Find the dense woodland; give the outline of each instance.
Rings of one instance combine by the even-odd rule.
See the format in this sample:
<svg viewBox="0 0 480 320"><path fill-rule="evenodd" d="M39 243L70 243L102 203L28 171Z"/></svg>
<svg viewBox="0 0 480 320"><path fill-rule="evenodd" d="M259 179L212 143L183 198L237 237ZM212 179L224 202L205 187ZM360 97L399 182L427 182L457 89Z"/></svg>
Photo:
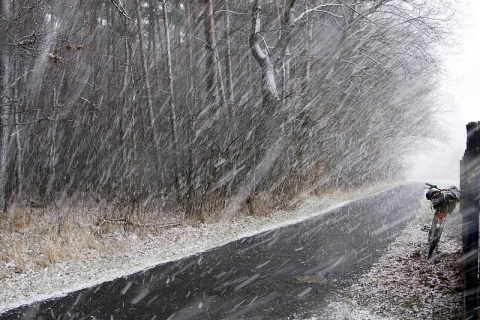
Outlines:
<svg viewBox="0 0 480 320"><path fill-rule="evenodd" d="M11 204L35 198L45 203L61 204L63 200L75 197L91 201L120 201L134 208L160 208L155 212L173 212L194 217L207 210L231 212L244 208L252 210L259 200L276 207L302 192L354 186L402 177L406 157L417 150L433 130L440 56L437 49L448 40L451 17L444 1L410 0L234 0L1 0L0 47L1 79L0 204L5 210Z"/></svg>

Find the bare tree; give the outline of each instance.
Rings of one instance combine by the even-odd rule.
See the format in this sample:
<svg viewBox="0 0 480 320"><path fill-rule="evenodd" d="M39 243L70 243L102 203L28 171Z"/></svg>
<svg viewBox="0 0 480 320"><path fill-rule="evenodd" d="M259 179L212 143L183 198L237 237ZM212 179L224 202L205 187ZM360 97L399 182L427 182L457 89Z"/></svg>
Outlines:
<svg viewBox="0 0 480 320"><path fill-rule="evenodd" d="M187 61L188 68L189 86L189 90L193 90L195 86L194 85L194 78L193 76L194 72L194 68L192 46L192 32L191 19L190 4L190 0L184 0L183 4L185 8L185 37Z"/></svg>
<svg viewBox="0 0 480 320"><path fill-rule="evenodd" d="M220 67L218 60L218 53L216 39L216 30L214 17L213 2L212 0L204 0L204 24L205 38L207 53L205 68L206 68L206 77L207 93L208 97L213 104L218 104L219 102L224 105L226 100L225 95Z"/></svg>
<svg viewBox="0 0 480 320"><path fill-rule="evenodd" d="M159 141L155 120L156 116L155 115L153 103L151 86L150 81L150 77L147 56L145 49L143 30L143 20L140 5L140 0L135 0L137 20L138 33L139 45L140 57L141 65L143 73L143 80L145 84L145 88L147 97L147 104L148 112L150 120L150 129L153 137L154 143L154 148L157 149ZM157 155L157 165L161 164L161 159L158 151L156 151Z"/></svg>
<svg viewBox="0 0 480 320"><path fill-rule="evenodd" d="M227 94L228 100L231 105L234 101L233 91L234 93L233 82L232 66L231 57L231 40L230 36L231 30L230 23L230 19L229 0L224 0L224 19L225 29L224 33L225 45L225 65Z"/></svg>
<svg viewBox="0 0 480 320"><path fill-rule="evenodd" d="M254 0L252 7L252 20L249 41L250 48L253 56L261 68L262 80L261 85L264 103L268 105L275 101L279 101L279 95L275 79L274 67L269 55L261 46L259 34L261 30L261 9L260 0Z"/></svg>
<svg viewBox="0 0 480 320"><path fill-rule="evenodd" d="M178 137L176 109L174 97L174 87L173 78L172 63L171 50L169 28L169 24L168 17L166 0L163 0L162 4L163 14L164 27L164 31L166 46L166 56L167 72L168 92L169 96L168 98L170 110L170 130L174 160L173 170L174 170L175 189L177 193L179 189L179 160L180 162L178 147L179 149L179 141Z"/></svg>
<svg viewBox="0 0 480 320"><path fill-rule="evenodd" d="M1 69L1 88L0 93L1 97L0 102L1 103L0 110L0 133L1 137L0 146L0 209L3 213L6 209L7 204L6 187L6 169L8 161L7 157L10 127L9 119L10 109L10 55L8 51L8 40L7 33L10 27L10 21L11 17L10 12L10 1L2 1L1 12L2 20L4 21L2 31L3 36L0 37L0 43L2 44L0 65Z"/></svg>
<svg viewBox="0 0 480 320"><path fill-rule="evenodd" d="M207 91L208 95L212 102L218 101L218 88L216 84L218 75L215 61L216 57L215 25L213 14L213 4L212 0L204 0L204 28L205 34L206 48L208 52L205 64L206 72L206 81Z"/></svg>
<svg viewBox="0 0 480 320"><path fill-rule="evenodd" d="M0 33L1 95L0 183L3 195L19 199L48 190L56 199L82 191L107 199L123 199L130 210L139 203L157 202L167 211L186 210L190 214L223 208L230 198L254 204L260 193L268 194L273 203L283 201L303 190L328 185L338 187L369 182L398 174L405 152L409 152L430 122L435 105L432 101L439 58L432 47L444 40L445 8L436 3L409 0L361 1L297 0L211 1L134 0L89 0L85 2L24 0L25 5L2 2L1 27L8 32ZM221 17L224 21L219 30L216 25ZM22 183L15 183L15 174Z"/></svg>

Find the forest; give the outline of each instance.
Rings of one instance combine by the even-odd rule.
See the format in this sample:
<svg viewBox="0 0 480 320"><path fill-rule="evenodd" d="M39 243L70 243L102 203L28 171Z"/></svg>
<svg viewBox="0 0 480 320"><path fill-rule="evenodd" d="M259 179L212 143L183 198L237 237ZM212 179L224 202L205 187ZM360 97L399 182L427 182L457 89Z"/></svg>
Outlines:
<svg viewBox="0 0 480 320"><path fill-rule="evenodd" d="M89 202L124 208L119 214L124 220L136 212L172 213L182 218L204 219L206 215L228 216L242 210L253 215L260 207L275 208L281 206L300 194L338 188L349 188L402 178L405 171L405 159L424 146L437 127L435 117L439 104L436 93L441 76L442 47L450 42L452 13L447 1L405 0L234 0L3 0L0 9L1 124L0 155L0 205L5 213L14 204L60 207L67 201Z"/></svg>

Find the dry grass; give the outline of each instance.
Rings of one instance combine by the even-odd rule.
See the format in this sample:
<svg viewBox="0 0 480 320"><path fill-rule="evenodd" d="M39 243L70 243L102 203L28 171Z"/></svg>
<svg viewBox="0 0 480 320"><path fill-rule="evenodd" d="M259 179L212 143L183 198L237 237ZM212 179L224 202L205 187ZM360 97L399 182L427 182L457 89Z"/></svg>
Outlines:
<svg viewBox="0 0 480 320"><path fill-rule="evenodd" d="M128 234L142 239L147 235L158 235L163 232L163 228L179 221L174 214L166 214L161 212L158 207L145 206L140 203L134 205L116 200L109 203L88 202L75 199L71 199L60 204L45 206L33 206L29 203L12 205L6 214L0 215L0 280L7 278L14 273L26 274L30 271L38 271L59 263L78 260L80 256L84 259L96 256L106 256L117 250L123 250L128 247ZM184 221L183 216L177 215Z"/></svg>
<svg viewBox="0 0 480 320"><path fill-rule="evenodd" d="M266 216L276 210L276 205L273 199L270 195L264 193L260 193L262 194L255 195L249 198L246 203L246 208L249 215L260 216Z"/></svg>
<svg viewBox="0 0 480 320"><path fill-rule="evenodd" d="M359 190L351 194L346 194L340 191L313 198L307 192L287 206L300 208L293 210L276 210L264 216L259 215L273 208L273 202L267 198L255 198L256 217L250 216L246 207L234 206L232 211L225 210L225 205L218 196L215 205L206 202L194 208L204 210L205 224L197 218L185 218L184 214L175 211L167 212L163 203L152 204L151 198L137 204L132 212L128 199L103 199L88 202L88 198L65 201L57 204L61 211L54 207L33 208L28 205L12 206L7 215L0 215L0 287L7 288L0 297L0 309L18 306L19 301L32 302L40 296L66 291L100 282L151 267L162 261L168 261L191 255L271 227L305 219L327 208L342 202L384 190L388 186L380 185L364 190ZM171 228L159 227L160 223L179 221L181 225ZM57 232L58 218L62 218L61 233ZM245 198L232 196L238 205ZM125 226L125 222L135 223ZM215 220L221 217L222 221Z"/></svg>
<svg viewBox="0 0 480 320"><path fill-rule="evenodd" d="M2 267L0 271L0 277L7 277L11 273L26 273L29 269L36 270L47 267L61 261L67 261L74 258L81 253L90 250L98 250L101 246L101 242L96 236L92 221L84 215L71 215L59 211L55 208L33 208L23 205L16 205L11 207L7 214L2 216L0 220L0 259ZM61 217L61 225L59 229L59 217Z"/></svg>
<svg viewBox="0 0 480 320"><path fill-rule="evenodd" d="M129 249L129 235L142 239L152 236L161 236L167 227L180 224L195 227L216 222L226 215L224 199L220 194L211 194L211 198L205 198L201 206L196 207L196 213L189 217L177 211L165 212L161 204L135 202L119 199L96 201L88 201L81 199L72 199L48 206L34 206L30 203L12 205L6 215L0 215L0 281L16 273L24 274L30 271L38 271L59 263L99 256L109 256L113 253ZM243 206L235 207L235 211L228 218L247 216L256 216L263 219L280 210L292 211L304 200L309 197L307 193L296 200L280 204L273 194L261 193L249 198ZM330 202L328 194L324 200L326 206ZM235 197L230 198L235 202Z"/></svg>
<svg viewBox="0 0 480 320"><path fill-rule="evenodd" d="M16 204L11 206L6 215L0 216L0 279L7 278L14 273L24 274L33 271L38 271L59 263L77 260L79 256L88 258L89 255L107 255L114 250L124 250L129 244L127 234L132 235L141 239L149 235L160 235L170 223L180 223L194 226L200 223L208 223L216 221L223 210L223 203L218 196L203 205L193 218L185 219L184 215L179 213L163 214L158 207L146 207L139 203L135 204L113 201L109 203L89 203L76 200L65 201L60 205L34 207L30 204ZM267 195L252 197L253 212L248 213L263 216L273 211Z"/></svg>

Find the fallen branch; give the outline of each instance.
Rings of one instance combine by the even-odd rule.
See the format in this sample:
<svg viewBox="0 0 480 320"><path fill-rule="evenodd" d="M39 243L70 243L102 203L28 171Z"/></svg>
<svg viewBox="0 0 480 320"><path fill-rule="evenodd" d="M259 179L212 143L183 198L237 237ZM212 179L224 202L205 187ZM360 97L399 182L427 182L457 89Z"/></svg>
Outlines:
<svg viewBox="0 0 480 320"><path fill-rule="evenodd" d="M146 224L132 222L125 219L105 219L101 218L101 222L97 224L99 227L105 224L126 225L132 226L135 227L155 227L164 228L177 226L181 224L180 222L155 223L144 223Z"/></svg>

